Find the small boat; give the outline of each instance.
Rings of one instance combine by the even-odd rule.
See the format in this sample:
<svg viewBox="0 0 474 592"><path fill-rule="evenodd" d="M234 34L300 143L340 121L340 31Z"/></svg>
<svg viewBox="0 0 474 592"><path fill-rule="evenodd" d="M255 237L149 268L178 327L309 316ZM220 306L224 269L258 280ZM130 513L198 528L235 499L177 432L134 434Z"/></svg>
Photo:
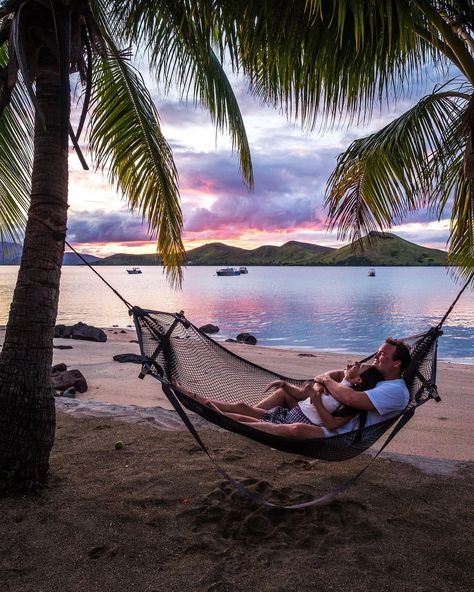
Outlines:
<svg viewBox="0 0 474 592"><path fill-rule="evenodd" d="M247 267L243 266L240 266L239 269L240 274L248 274L248 270Z"/></svg>
<svg viewBox="0 0 474 592"><path fill-rule="evenodd" d="M241 272L238 269L230 267L226 267L228 268L223 268L216 270L216 274L219 276L239 276Z"/></svg>
<svg viewBox="0 0 474 592"><path fill-rule="evenodd" d="M131 268L127 268L127 270L126 270L128 274L142 274L142 272L140 268L138 267L133 267Z"/></svg>
<svg viewBox="0 0 474 592"><path fill-rule="evenodd" d="M369 269L368 274L366 274L370 277L374 277L376 274L375 269Z"/></svg>

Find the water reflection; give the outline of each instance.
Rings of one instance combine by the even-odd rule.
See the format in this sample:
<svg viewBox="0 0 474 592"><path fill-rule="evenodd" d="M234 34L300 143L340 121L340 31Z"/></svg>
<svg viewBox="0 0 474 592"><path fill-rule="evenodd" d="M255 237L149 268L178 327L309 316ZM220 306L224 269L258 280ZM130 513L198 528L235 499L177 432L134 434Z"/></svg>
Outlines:
<svg viewBox="0 0 474 592"><path fill-rule="evenodd" d="M276 346L352 352L357 353L371 352L387 335L402 336L421 332L439 321L460 289L443 268L378 268L376 277L368 279L365 268L251 267L248 275L236 277L217 277L213 267L190 267L185 272L184 290L177 291L170 289L160 268L144 266L142 275L128 275L123 267L104 267L97 270L130 302L145 308L169 311L184 310L188 318L196 325L211 322L220 326L219 340L234 336L243 330L256 334L259 344ZM100 326L125 326L131 322L121 301L86 267L68 267L63 269L58 321L66 324L81 321ZM474 334L474 292L464 294L445 325L445 335L440 342L440 357L474 362L473 338ZM17 271L16 267L0 267L0 325L6 322Z"/></svg>

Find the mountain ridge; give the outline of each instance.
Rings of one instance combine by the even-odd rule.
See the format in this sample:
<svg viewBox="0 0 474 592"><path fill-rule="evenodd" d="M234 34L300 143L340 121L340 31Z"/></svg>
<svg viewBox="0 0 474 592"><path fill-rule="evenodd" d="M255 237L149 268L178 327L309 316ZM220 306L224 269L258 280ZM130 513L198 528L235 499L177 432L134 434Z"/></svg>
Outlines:
<svg viewBox="0 0 474 592"><path fill-rule="evenodd" d="M340 248L334 248L306 242L289 241L280 246L266 245L251 249L230 246L220 242L210 243L197 247L186 252L186 264L190 266L254 266L258 265L267 266L444 266L447 262L447 255L446 251L424 247L403 239L392 233L372 232L366 236ZM136 254L117 253L101 259L91 255L82 255L88 262L94 265L150 266L162 264L161 259L155 254ZM0 248L0 264L11 265L19 265L21 254L21 245L9 243ZM64 265L83 265L82 261L73 253L64 253Z"/></svg>
<svg viewBox="0 0 474 592"><path fill-rule="evenodd" d="M289 265L296 266L300 265L317 266L333 265L342 266L445 266L447 261L447 253L441 250L424 247L403 239L392 233L373 232L352 244L339 248L333 248L315 244L295 241L290 241L280 246L265 245L252 249L245 249L224 244L219 242L202 245L186 252L186 264L190 266L222 266ZM120 253L100 260L94 265L133 265L137 266L160 265L161 259L156 254L130 255Z"/></svg>

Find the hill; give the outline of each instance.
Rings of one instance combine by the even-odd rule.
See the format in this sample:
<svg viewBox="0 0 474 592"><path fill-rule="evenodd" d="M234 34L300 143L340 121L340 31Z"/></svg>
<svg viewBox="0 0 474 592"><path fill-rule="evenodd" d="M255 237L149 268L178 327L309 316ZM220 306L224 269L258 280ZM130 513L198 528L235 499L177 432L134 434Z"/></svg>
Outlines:
<svg viewBox="0 0 474 592"><path fill-rule="evenodd" d="M112 265L125 266L144 266L161 265L161 259L155 254L140 254L136 255L132 254L119 253L104 258L94 263L94 265L103 266Z"/></svg>
<svg viewBox="0 0 474 592"><path fill-rule="evenodd" d="M356 266L442 266L446 264L447 255L445 251L423 247L403 239L392 233L371 232L365 237L352 244L336 249L315 244L295 241L290 241L281 246L266 245L251 250L235 247L221 243L211 243L189 250L186 254L187 265L237 266L270 265L303 265L312 266L323 265ZM97 261L94 265L118 265L137 266L160 265L162 260L153 254L134 255L124 254L116 254Z"/></svg>
<svg viewBox="0 0 474 592"><path fill-rule="evenodd" d="M71 252L65 252L63 259L63 265L68 266L80 265L84 265L84 263L75 253ZM92 255L84 254L80 255L89 263L95 263L101 260L100 258Z"/></svg>
<svg viewBox="0 0 474 592"><path fill-rule="evenodd" d="M446 265L447 255L445 251L423 247L399 237L391 233L371 232L367 236L324 256L321 263L329 265L367 266L365 265L382 266L441 266Z"/></svg>
<svg viewBox="0 0 474 592"><path fill-rule="evenodd" d="M320 264L321 258L335 250L331 248L310 243L291 241L279 247L270 245L263 246L250 250L234 247L220 243L210 243L187 252L187 260L189 265L316 265Z"/></svg>

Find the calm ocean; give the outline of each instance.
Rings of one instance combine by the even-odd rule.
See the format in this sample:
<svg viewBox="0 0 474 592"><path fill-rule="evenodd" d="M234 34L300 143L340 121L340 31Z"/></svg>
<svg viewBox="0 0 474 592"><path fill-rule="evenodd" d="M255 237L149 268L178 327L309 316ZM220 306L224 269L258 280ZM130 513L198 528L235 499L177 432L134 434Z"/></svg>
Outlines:
<svg viewBox="0 0 474 592"><path fill-rule="evenodd" d="M387 335L400 337L422 332L439 321L461 288L444 268L376 267L376 277L368 277L366 267L249 267L249 274L235 277L217 277L215 267L190 267L186 269L183 291L175 291L169 288L160 267L142 267L142 275L128 275L125 267L101 267L97 270L132 304L151 309L174 312L184 310L187 318L197 325L212 323L220 327L219 340L247 331L256 336L260 345L356 353L371 353ZM131 322L124 304L86 267L64 267L63 271L58 323L70 324L79 321L98 326L125 326ZM444 327L445 334L440 341L439 358L466 363L474 363L474 290L464 292ZM0 266L0 324L6 323L18 267Z"/></svg>

